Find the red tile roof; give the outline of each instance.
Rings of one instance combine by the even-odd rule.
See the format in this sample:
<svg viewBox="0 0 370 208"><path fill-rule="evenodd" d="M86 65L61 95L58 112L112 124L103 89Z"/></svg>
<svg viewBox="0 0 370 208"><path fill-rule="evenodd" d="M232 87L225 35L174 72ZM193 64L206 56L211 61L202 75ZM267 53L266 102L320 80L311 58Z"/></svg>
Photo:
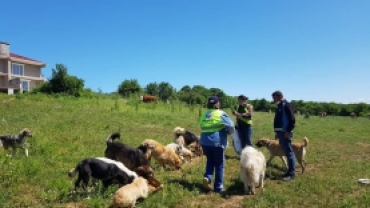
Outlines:
<svg viewBox="0 0 370 208"><path fill-rule="evenodd" d="M36 60L26 57L13 53L10 53L10 57L20 59L26 60L33 61L37 62L42 63L42 62Z"/></svg>

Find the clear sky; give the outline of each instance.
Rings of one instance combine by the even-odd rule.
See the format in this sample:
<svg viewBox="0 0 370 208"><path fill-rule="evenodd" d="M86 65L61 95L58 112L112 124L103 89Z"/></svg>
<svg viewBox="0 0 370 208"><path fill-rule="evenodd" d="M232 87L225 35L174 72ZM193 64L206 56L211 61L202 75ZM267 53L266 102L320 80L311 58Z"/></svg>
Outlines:
<svg viewBox="0 0 370 208"><path fill-rule="evenodd" d="M263 98L271 100L271 93L278 89L282 91L287 99L321 101L349 102L370 101L370 0L231 0L145 0L80 0L76 1L68 0L0 0L1 9L0 20L0 40L11 44L11 52L46 62L47 66L43 71L46 77L51 77L51 69L58 63L66 64L70 74L75 75L85 80L85 86L96 90L100 88L105 92L116 91L118 85L125 79L137 78L143 87L150 82L168 81L178 90L184 85L200 85L222 89L229 95L246 94L250 99Z"/></svg>

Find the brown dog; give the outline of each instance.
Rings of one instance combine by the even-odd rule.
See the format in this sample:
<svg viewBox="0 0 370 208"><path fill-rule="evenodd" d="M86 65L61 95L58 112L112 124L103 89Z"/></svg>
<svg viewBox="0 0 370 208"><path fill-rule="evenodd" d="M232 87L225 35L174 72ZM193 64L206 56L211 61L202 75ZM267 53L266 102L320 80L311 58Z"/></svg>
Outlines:
<svg viewBox="0 0 370 208"><path fill-rule="evenodd" d="M285 154L283 150L280 145L278 140L272 140L265 138L261 138L256 144L256 146L260 148L262 147L266 147L269 151L270 153L270 157L268 161L267 160L267 164L269 164L275 156L279 156L282 160L285 166L288 168L286 160L282 157L285 157ZM293 143L292 141L292 146L295 156L296 157L299 164L301 165L302 169L302 173L304 173L305 169L307 163L304 158L306 153L306 148L308 145L309 141L307 137L304 137L303 142L304 143Z"/></svg>
<svg viewBox="0 0 370 208"><path fill-rule="evenodd" d="M166 166L165 165L167 164L178 169L181 169L182 162L178 155L172 149L165 146L154 140L150 139L145 139L140 146L148 149L146 150L149 150L145 153L146 157L150 160L151 156L152 156L158 161L161 166L161 168L165 168Z"/></svg>

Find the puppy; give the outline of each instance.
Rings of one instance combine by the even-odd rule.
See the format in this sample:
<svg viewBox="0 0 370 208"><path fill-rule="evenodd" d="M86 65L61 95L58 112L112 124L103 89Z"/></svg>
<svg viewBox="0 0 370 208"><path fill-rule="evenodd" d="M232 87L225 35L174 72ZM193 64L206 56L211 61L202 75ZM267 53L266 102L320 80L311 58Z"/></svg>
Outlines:
<svg viewBox="0 0 370 208"><path fill-rule="evenodd" d="M16 152L16 148L18 148L23 149L26 156L28 157L28 150L25 146L25 145L27 141L27 137L32 137L32 133L28 128L24 128L24 129L20 131L18 135L1 135L0 138L0 147L2 146L7 152L8 148L12 148L13 149L12 156L14 156Z"/></svg>
<svg viewBox="0 0 370 208"><path fill-rule="evenodd" d="M191 161L193 156L194 156L193 152L186 148L181 145L175 143L171 143L167 145L166 148L170 148L179 156L181 160L185 160L185 162L190 161Z"/></svg>
<svg viewBox="0 0 370 208"><path fill-rule="evenodd" d="M118 181L120 185L124 185L128 184L132 182L136 176L131 174L131 176L126 173L126 168L121 169L121 165L117 166L113 161L107 161L108 159L87 158L78 163L76 167L70 170L68 174L70 178L73 178L78 171L78 178L75 183L75 191L80 185L81 181L83 181L83 188L85 191L91 177L102 181L105 190L108 186L112 185L114 180Z"/></svg>
<svg viewBox="0 0 370 208"><path fill-rule="evenodd" d="M116 132L109 136L106 140L106 144L107 146L104 152L105 157L114 160L119 161L125 165L129 169L136 172L139 175L147 179L148 177L153 176L153 170L150 165L150 162L144 154L143 150L137 148L131 147L125 144L117 142L114 142L115 139L120 138L120 133Z"/></svg>
<svg viewBox="0 0 370 208"><path fill-rule="evenodd" d="M254 195L255 193L255 184L258 183L260 188L263 190L265 173L266 169L266 161L265 157L262 152L261 152L257 150L251 146L247 146L242 150L240 160L240 177L244 185L244 190L246 194L249 194Z"/></svg>
<svg viewBox="0 0 370 208"><path fill-rule="evenodd" d="M288 167L287 163L285 159L285 154L283 150L280 145L278 140L272 140L265 138L261 138L256 144L256 146L260 148L265 147L269 150L270 154L270 158L267 162L268 165L272 161L275 156L279 156L282 160L287 169ZM306 148L308 145L309 141L307 137L304 137L303 142L304 143L300 143L292 142L292 146L295 156L296 157L299 164L301 165L302 169L302 173L304 173L307 163L305 159L306 152Z"/></svg>
<svg viewBox="0 0 370 208"><path fill-rule="evenodd" d="M167 164L178 169L182 169L181 168L182 163L178 155L170 148L168 148L156 141L151 139L145 139L140 146L146 147L149 150L147 156L149 158L152 156L158 161L161 166L162 171L166 166L165 165Z"/></svg>
<svg viewBox="0 0 370 208"><path fill-rule="evenodd" d="M184 145L185 143L185 139L183 135L185 133L185 129L180 127L175 127L173 131L174 135L174 140L173 142L180 145Z"/></svg>
<svg viewBox="0 0 370 208"><path fill-rule="evenodd" d="M175 143L181 145L182 145L187 148L194 152L196 156L202 156L203 154L202 147L201 149L200 142L200 137L198 136L193 132L186 130L183 128L179 127L175 127L173 131L175 137L174 142Z"/></svg>
<svg viewBox="0 0 370 208"><path fill-rule="evenodd" d="M118 189L115 193L113 199L113 208L117 208L122 207L120 208L127 207L135 207L137 199L142 198L147 198L149 190L148 185L148 181L142 177L138 177L130 184L124 186Z"/></svg>

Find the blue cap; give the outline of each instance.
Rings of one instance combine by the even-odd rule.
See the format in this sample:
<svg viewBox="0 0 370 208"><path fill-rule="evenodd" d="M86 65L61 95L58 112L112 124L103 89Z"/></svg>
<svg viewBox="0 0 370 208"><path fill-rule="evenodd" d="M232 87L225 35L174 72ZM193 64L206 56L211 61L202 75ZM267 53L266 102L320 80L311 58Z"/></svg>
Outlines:
<svg viewBox="0 0 370 208"><path fill-rule="evenodd" d="M216 96L212 96L208 98L208 103L213 104L218 103L219 102L219 98Z"/></svg>

